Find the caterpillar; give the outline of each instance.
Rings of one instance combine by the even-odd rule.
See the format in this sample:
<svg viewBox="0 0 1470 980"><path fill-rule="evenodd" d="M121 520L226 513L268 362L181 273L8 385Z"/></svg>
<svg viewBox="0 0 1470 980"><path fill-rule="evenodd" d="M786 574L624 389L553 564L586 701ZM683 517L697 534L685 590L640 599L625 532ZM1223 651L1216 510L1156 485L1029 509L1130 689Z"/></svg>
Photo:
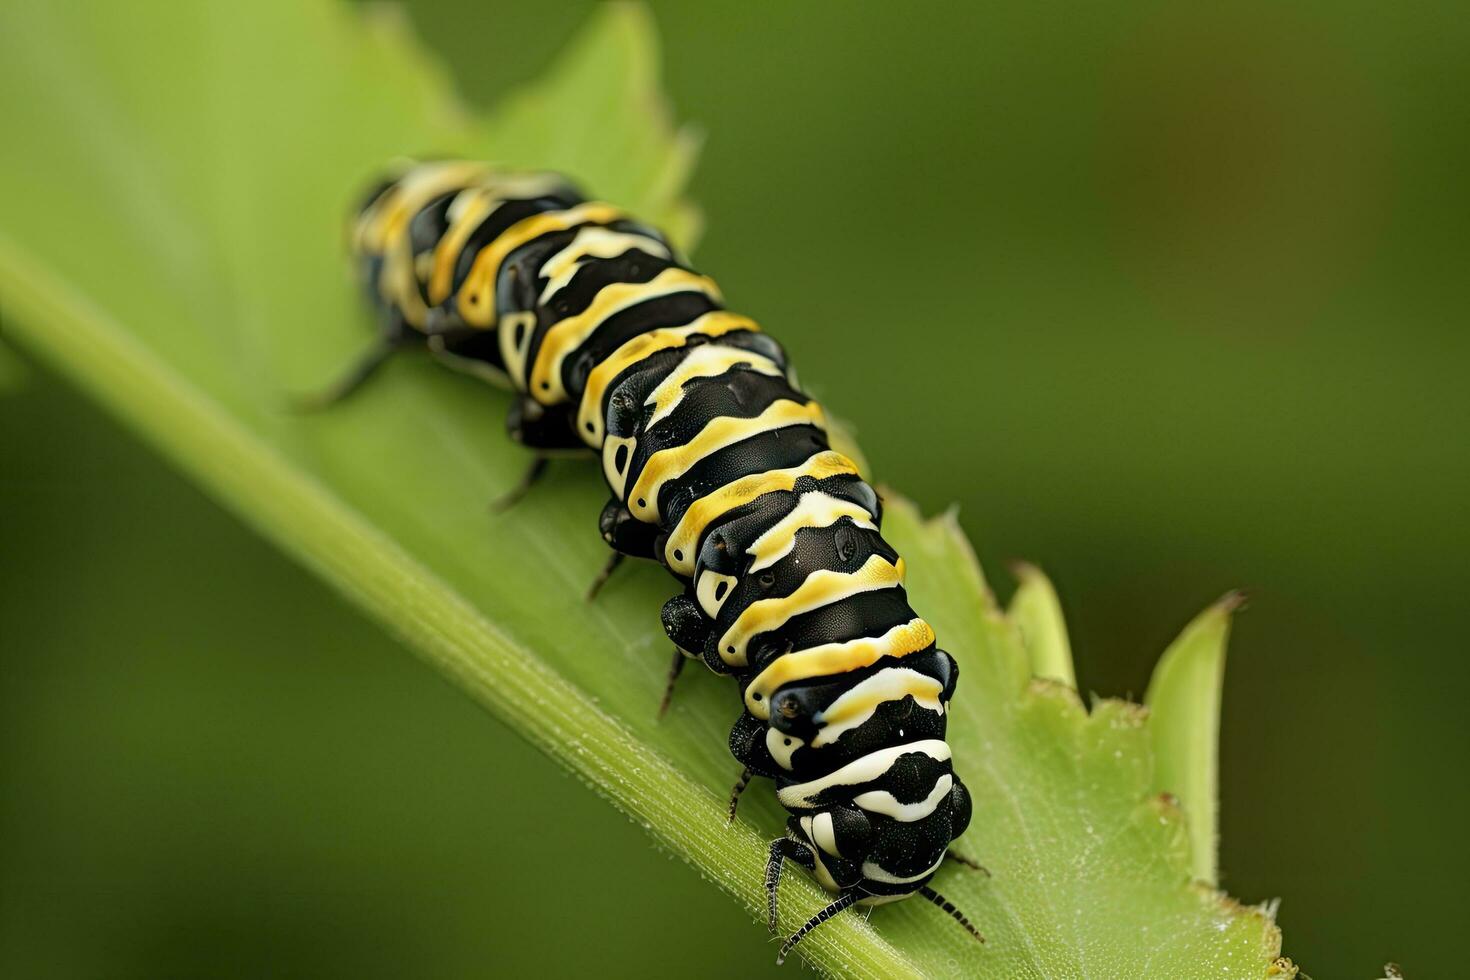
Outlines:
<svg viewBox="0 0 1470 980"><path fill-rule="evenodd" d="M514 501L541 476L551 455L572 450L598 454L611 495L597 522L612 555L589 598L625 556L661 562L682 586L660 614L675 651L659 712L666 710L682 665L693 659L737 681L743 706L728 743L742 770L730 796L729 819L753 776L770 778L789 817L785 835L771 842L764 876L770 930L777 931L779 883L786 860L806 868L835 899L784 941L780 961L813 929L848 907L884 904L916 894L937 905L983 943L969 919L928 885L947 858L983 870L950 848L971 820L971 797L955 771L944 733L959 669L906 599L904 561L881 534L882 502L852 461L830 447L824 410L798 387L782 348L748 317L728 310L714 281L693 270L665 236L609 204L589 199L556 174L507 172L473 161L407 162L372 189L354 216L348 237L359 277L379 321L379 343L311 404L328 405L358 389L394 351L415 347L515 392L507 423L511 438L535 453L525 478L501 503Z"/></svg>

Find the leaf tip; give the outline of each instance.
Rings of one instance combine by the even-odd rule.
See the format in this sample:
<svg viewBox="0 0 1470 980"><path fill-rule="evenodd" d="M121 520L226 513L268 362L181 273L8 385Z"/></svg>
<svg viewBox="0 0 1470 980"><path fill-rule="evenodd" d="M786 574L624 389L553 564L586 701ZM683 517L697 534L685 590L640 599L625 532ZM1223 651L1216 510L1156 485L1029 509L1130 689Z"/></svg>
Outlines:
<svg viewBox="0 0 1470 980"><path fill-rule="evenodd" d="M1013 559L1007 562L1007 568L1018 582L1023 583L1045 578L1044 572L1037 565L1029 561L1021 559Z"/></svg>
<svg viewBox="0 0 1470 980"><path fill-rule="evenodd" d="M1212 605L1211 609L1216 610L1225 615L1229 616L1248 608L1250 596L1245 589L1233 589L1225 594Z"/></svg>
<svg viewBox="0 0 1470 980"><path fill-rule="evenodd" d="M1053 584L1039 566L1025 561L1011 561L1009 567L1018 584L1006 614L1020 631L1033 674L1051 679L1075 688L1077 683L1068 632L1059 597Z"/></svg>

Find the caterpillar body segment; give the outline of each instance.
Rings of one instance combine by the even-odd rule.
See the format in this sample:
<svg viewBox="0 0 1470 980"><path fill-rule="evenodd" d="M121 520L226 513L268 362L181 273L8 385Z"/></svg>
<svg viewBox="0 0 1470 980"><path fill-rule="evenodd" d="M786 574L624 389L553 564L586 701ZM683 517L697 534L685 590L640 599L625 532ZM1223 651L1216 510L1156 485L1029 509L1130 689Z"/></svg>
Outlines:
<svg viewBox="0 0 1470 980"><path fill-rule="evenodd" d="M363 285L382 322L386 349L417 343L517 392L508 427L516 440L539 454L578 447L597 455L611 494L597 525L615 554L663 563L682 586L662 611L663 626L678 652L736 680L744 707L731 732L730 750L744 768L730 807L752 774L770 778L789 817L786 837L773 844L766 878L773 910L783 862L795 860L838 897L830 915L853 904L880 904L916 894L935 901L928 884L971 819L971 798L954 770L945 730L959 668L907 600L904 561L881 534L882 502L851 461L830 447L824 412L797 384L782 348L748 317L729 311L715 282L691 268L663 236L609 204L589 200L554 174L505 174L472 161L441 161L405 166L371 194L355 218L350 239Z"/></svg>

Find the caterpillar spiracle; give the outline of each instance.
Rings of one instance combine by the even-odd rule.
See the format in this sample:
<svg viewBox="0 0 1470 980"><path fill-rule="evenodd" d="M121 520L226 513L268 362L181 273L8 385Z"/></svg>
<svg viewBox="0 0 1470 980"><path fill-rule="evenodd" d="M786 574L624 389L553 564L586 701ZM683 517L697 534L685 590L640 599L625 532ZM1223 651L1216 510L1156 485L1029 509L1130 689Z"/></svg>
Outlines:
<svg viewBox="0 0 1470 980"><path fill-rule="evenodd" d="M945 723L959 668L907 601L904 561L881 534L882 503L851 460L831 448L822 407L798 388L781 347L749 318L726 309L716 283L692 269L666 237L610 204L587 199L558 174L506 172L474 161L406 162L368 195L349 228L353 258L380 325L380 342L315 404L331 403L353 391L396 350L417 346L517 393L507 424L512 437L536 454L520 493L542 474L548 454L587 449L599 455L611 495L599 518L600 533L614 553L599 583L625 555L663 563L682 587L662 608L662 625L676 648L663 708L686 659L735 679L744 705L728 744L744 768L731 795L730 815L752 776L771 778L789 818L785 836L771 842L765 876L771 930L777 929L777 889L786 859L805 867L836 898L784 942L781 959L813 928L852 905L878 905L917 894L940 906L979 940L972 924L928 884L947 857L969 864L949 848L971 821L971 797L953 768Z"/></svg>

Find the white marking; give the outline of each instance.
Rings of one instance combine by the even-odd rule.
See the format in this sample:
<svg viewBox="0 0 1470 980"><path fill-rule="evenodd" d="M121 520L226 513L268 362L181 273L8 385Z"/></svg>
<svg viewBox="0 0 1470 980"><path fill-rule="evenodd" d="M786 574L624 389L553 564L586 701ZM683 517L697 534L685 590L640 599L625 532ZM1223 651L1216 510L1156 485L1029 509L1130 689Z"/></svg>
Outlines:
<svg viewBox="0 0 1470 980"><path fill-rule="evenodd" d="M753 636L778 629L795 617L864 593L902 587L905 567L902 557L891 565L882 555L874 554L867 559L862 567L853 572L841 572L828 569L815 569L790 595L757 600L745 608L719 640L718 651L725 663L744 667L748 662L747 647Z"/></svg>
<svg viewBox="0 0 1470 980"><path fill-rule="evenodd" d="M468 209L481 200L493 200L494 195L490 189L483 185L472 185L456 193L449 206L446 213L446 221L448 226L452 226L460 221ZM486 214L487 219L493 211Z"/></svg>
<svg viewBox="0 0 1470 980"><path fill-rule="evenodd" d="M810 836L812 841L823 850L834 856L841 857L836 840L832 814L828 812L821 812L810 819Z"/></svg>
<svg viewBox="0 0 1470 980"><path fill-rule="evenodd" d="M952 791L953 775L945 774L938 778L933 789L925 800L910 804L900 804L890 791L874 790L860 794L852 801L865 811L887 815L900 822L909 823L923 819L933 813L939 802Z"/></svg>
<svg viewBox="0 0 1470 980"><path fill-rule="evenodd" d="M531 344L533 340L537 321L536 313L529 311L524 311L507 314L501 321L498 326L501 351L506 372L522 391L526 389L526 364ZM519 344L515 343L518 330L522 333Z"/></svg>
<svg viewBox="0 0 1470 980"><path fill-rule="evenodd" d="M862 866L862 872L865 878L871 880L888 884L908 884L919 881L932 874L937 870L944 860L944 855L941 855L938 861L926 870L917 875L909 877L898 877L887 872L880 866L872 862L865 861Z"/></svg>
<svg viewBox="0 0 1470 980"><path fill-rule="evenodd" d="M618 232L599 226L583 227L568 245L547 259L540 267L538 275L549 280L538 301L544 305L559 290L569 283L587 258L612 258L637 248L655 257L672 258L669 250L654 239L640 235Z"/></svg>
<svg viewBox="0 0 1470 980"><path fill-rule="evenodd" d="M565 181L556 173L532 171L530 172L513 172L492 174L485 181L485 186L502 199L530 199L546 196L559 189L565 188Z"/></svg>
<svg viewBox="0 0 1470 980"><path fill-rule="evenodd" d="M868 511L857 504L835 497L822 491L808 491L802 495L796 508L758 537L747 550L747 554L757 557L748 570L752 573L772 565L788 554L794 547L796 531L804 527L829 527L845 516L852 518L857 527L877 530Z"/></svg>
<svg viewBox="0 0 1470 980"><path fill-rule="evenodd" d="M796 681L842 673L867 666L885 657L899 658L918 652L934 642L932 631L922 619L917 618L894 627L879 637L864 637L849 641L825 644L790 653L774 661L752 681L746 690L745 699L747 710L762 721L769 718L769 700L781 686Z"/></svg>
<svg viewBox="0 0 1470 980"><path fill-rule="evenodd" d="M817 850L812 850L815 862L814 876L819 884L825 889L831 892L837 892L841 890L839 886L823 862L821 852Z"/></svg>
<svg viewBox="0 0 1470 980"><path fill-rule="evenodd" d="M940 698L944 686L939 681L910 668L891 667L880 671L851 688L814 716L813 721L822 729L812 742L814 748L834 742L844 733L860 726L872 717L880 704L899 700L911 694L919 706L943 714L944 706ZM824 722L827 717L838 717L843 719L829 725Z"/></svg>
<svg viewBox="0 0 1470 980"><path fill-rule="evenodd" d="M745 476L714 490L692 503L670 533L664 549L667 565L678 575L693 577L698 540L711 524L724 514L769 492L789 490L801 476L808 475L818 480L837 474L857 474L856 464L840 453L829 449L816 451L803 462L793 467Z"/></svg>
<svg viewBox="0 0 1470 980"><path fill-rule="evenodd" d="M722 309L701 314L692 321L681 326L660 327L631 338L622 344L591 371L579 403L577 430L584 441L595 447L604 435L603 399L619 377L656 354L684 347L693 336L701 334L712 337L743 329L752 331L757 328L749 319ZM656 392L667 391L675 402L684 397L682 387L670 385L683 368L677 368L658 385ZM732 363L738 359L748 364L751 360L735 348L722 348L731 354L724 359ZM651 420L644 424L649 429L663 416L657 407ZM719 372L705 369L705 376ZM708 349L709 344L696 350Z"/></svg>
<svg viewBox="0 0 1470 980"><path fill-rule="evenodd" d="M878 896L865 896L857 901L857 905L871 908L876 906L888 904L908 898L913 892L899 894Z"/></svg>
<svg viewBox="0 0 1470 980"><path fill-rule="evenodd" d="M698 600L705 613L712 619L717 617L721 609L733 590L738 580L733 576L721 574L713 571L704 571L698 576L696 590Z"/></svg>
<svg viewBox="0 0 1470 980"><path fill-rule="evenodd" d="M597 292L585 310L557 321L547 332L531 369L529 390L536 399L547 406L567 401L569 396L562 379L563 366L568 357L582 348L604 323L623 311L660 298L685 293L699 293L718 303L721 295L713 280L677 267L667 267L652 280L638 283L611 282Z"/></svg>
<svg viewBox="0 0 1470 980"><path fill-rule="evenodd" d="M803 740L781 732L775 728L767 728L766 746L769 753L776 762L784 769L789 771L793 768L792 757L796 751L806 745Z"/></svg>
<svg viewBox="0 0 1470 980"><path fill-rule="evenodd" d="M637 441L635 437L609 437L603 444L603 465L605 478L614 495L619 499L623 498L627 478ZM626 447L627 451L623 468L620 472L615 467L617 452L620 447Z"/></svg>
<svg viewBox="0 0 1470 980"><path fill-rule="evenodd" d="M832 773L814 780L785 787L778 791L778 801L789 810L818 808L816 797L826 790L836 786L856 785L873 781L886 772L898 758L907 754L922 753L939 762L951 760L951 749L942 739L929 739L881 749L848 763Z"/></svg>
<svg viewBox="0 0 1470 980"><path fill-rule="evenodd" d="M650 428L668 416L683 399L685 385L694 378L716 376L742 364L752 370L775 377L783 376L780 367L766 356L726 345L706 344L696 348L649 394L644 405L660 405L646 423L646 427Z"/></svg>
<svg viewBox="0 0 1470 980"><path fill-rule="evenodd" d="M656 451L650 456L630 496L637 498L629 505L631 510L648 523L658 523L661 517L658 499L664 485L680 478L716 452L776 430L803 425L825 428L824 411L814 402L780 398L771 403L757 415L752 417L717 415L707 421L697 434L684 443Z"/></svg>

